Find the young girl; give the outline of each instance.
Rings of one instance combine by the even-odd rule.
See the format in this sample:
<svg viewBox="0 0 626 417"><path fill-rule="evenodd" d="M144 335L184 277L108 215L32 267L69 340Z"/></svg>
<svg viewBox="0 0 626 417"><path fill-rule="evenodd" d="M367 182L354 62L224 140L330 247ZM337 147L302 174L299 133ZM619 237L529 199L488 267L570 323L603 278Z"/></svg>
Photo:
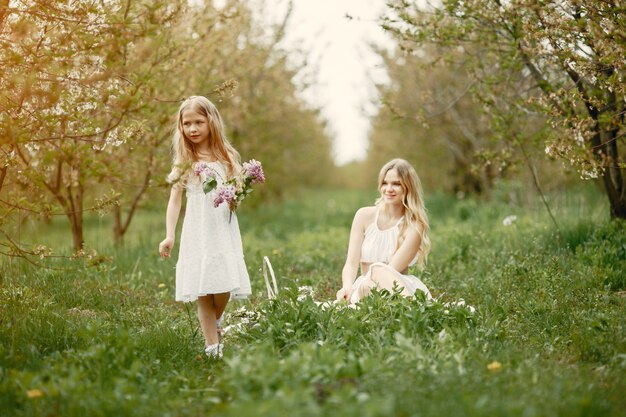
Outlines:
<svg viewBox="0 0 626 417"><path fill-rule="evenodd" d="M431 298L430 292L420 279L407 273L409 267L417 262L421 268L426 260L430 247L428 219L424 208L421 183L414 169L406 160L394 159L383 166L379 174L378 185L380 197L373 206L360 208L355 215L351 230L347 257L342 273L342 287L337 293L337 299L344 299L353 304L369 294L372 288L393 290L394 286L402 290L402 295L411 296L418 290L424 291L427 298ZM360 265L362 275L355 279Z"/></svg>
<svg viewBox="0 0 626 417"><path fill-rule="evenodd" d="M174 244L176 226L180 212L183 190L186 190L187 201L178 259L176 266L176 300L186 302L197 301L198 316L205 342L205 353L210 357L221 357L223 347L219 342L216 322L220 319L230 298L242 298L251 294L250 282L244 259L237 217L234 212L231 219L228 204L222 204L216 208L213 204L215 190L207 194L203 192L199 176L193 170L195 164L206 161L218 174L218 182L222 182L241 171L239 154L226 139L222 119L213 103L201 96L192 96L185 100L178 110L176 130L173 139L174 167L167 180L173 184L166 213L166 238L159 244L159 251L162 257L169 257Z"/></svg>

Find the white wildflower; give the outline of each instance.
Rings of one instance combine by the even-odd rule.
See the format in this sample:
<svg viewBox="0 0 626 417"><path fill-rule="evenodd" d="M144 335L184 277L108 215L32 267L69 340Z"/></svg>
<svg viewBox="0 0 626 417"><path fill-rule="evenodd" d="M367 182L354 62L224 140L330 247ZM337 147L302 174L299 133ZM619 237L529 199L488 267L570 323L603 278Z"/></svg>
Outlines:
<svg viewBox="0 0 626 417"><path fill-rule="evenodd" d="M503 219L502 224L505 226L511 226L516 220L517 222L517 216L515 215L509 215Z"/></svg>
<svg viewBox="0 0 626 417"><path fill-rule="evenodd" d="M339 301L337 300L334 300L330 301L321 302L317 301L314 301L316 305L322 309L323 310L325 310L332 306L336 305Z"/></svg>
<svg viewBox="0 0 626 417"><path fill-rule="evenodd" d="M446 339L447 335L445 328L438 333L438 340L440 341L444 341Z"/></svg>
<svg viewBox="0 0 626 417"><path fill-rule="evenodd" d="M298 288L298 294L297 301L302 301L308 297L314 298L313 297L314 293L312 287L310 286L301 286L299 287Z"/></svg>

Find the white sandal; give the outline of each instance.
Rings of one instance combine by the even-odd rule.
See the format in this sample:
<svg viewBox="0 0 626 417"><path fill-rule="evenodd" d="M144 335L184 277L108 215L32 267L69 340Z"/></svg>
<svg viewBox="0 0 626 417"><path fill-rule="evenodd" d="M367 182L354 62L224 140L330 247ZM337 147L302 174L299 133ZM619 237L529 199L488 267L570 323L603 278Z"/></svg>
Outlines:
<svg viewBox="0 0 626 417"><path fill-rule="evenodd" d="M206 346L205 350L205 354L210 358L212 358L221 359L223 355L223 344L219 343L218 343Z"/></svg>

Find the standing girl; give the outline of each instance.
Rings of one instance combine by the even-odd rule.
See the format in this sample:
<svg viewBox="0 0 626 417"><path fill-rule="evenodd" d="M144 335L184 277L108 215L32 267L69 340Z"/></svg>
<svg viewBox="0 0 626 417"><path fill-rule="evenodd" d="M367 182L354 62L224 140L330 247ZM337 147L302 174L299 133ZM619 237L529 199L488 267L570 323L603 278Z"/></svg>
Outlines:
<svg viewBox="0 0 626 417"><path fill-rule="evenodd" d="M167 180L173 184L166 213L166 238L159 244L159 251L162 257L169 257L174 246L176 226L180 212L183 190L186 190L187 201L176 271L176 300L186 302L197 301L198 317L205 341L205 353L210 357L221 357L223 347L219 342L217 323L220 319L230 298L245 298L251 294L250 281L244 260L240 233L236 214L231 214L227 203L214 208L214 191L204 194L200 177L194 173L194 166L204 161L218 174L217 183L224 182L241 171L240 156L226 138L222 119L215 105L203 96L192 96L185 100L178 110L176 130L173 139L174 166Z"/></svg>
<svg viewBox="0 0 626 417"><path fill-rule="evenodd" d="M427 298L431 298L429 290L419 278L408 274L408 267L417 263L422 267L430 249L430 241L428 236L429 224L423 201L421 183L413 167L404 159L394 159L383 166L379 174L378 185L380 196L374 206L360 208L355 215L351 230L347 257L342 273L342 287L337 293L337 298L346 300L351 303L356 303L369 294L372 288L391 290L395 287L402 290L402 295L411 296L418 290L424 292ZM360 266L361 276L356 278Z"/></svg>

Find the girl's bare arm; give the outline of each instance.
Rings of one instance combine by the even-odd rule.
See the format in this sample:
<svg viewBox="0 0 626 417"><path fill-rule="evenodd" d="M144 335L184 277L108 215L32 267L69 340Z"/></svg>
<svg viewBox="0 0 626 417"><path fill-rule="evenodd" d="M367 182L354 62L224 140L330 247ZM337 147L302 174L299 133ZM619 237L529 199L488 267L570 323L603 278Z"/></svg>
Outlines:
<svg viewBox="0 0 626 417"><path fill-rule="evenodd" d="M182 202L183 187L179 185L174 185L171 190L170 196L166 213L166 238L159 244L159 251L162 257L169 257L172 249L174 245L176 228Z"/></svg>

